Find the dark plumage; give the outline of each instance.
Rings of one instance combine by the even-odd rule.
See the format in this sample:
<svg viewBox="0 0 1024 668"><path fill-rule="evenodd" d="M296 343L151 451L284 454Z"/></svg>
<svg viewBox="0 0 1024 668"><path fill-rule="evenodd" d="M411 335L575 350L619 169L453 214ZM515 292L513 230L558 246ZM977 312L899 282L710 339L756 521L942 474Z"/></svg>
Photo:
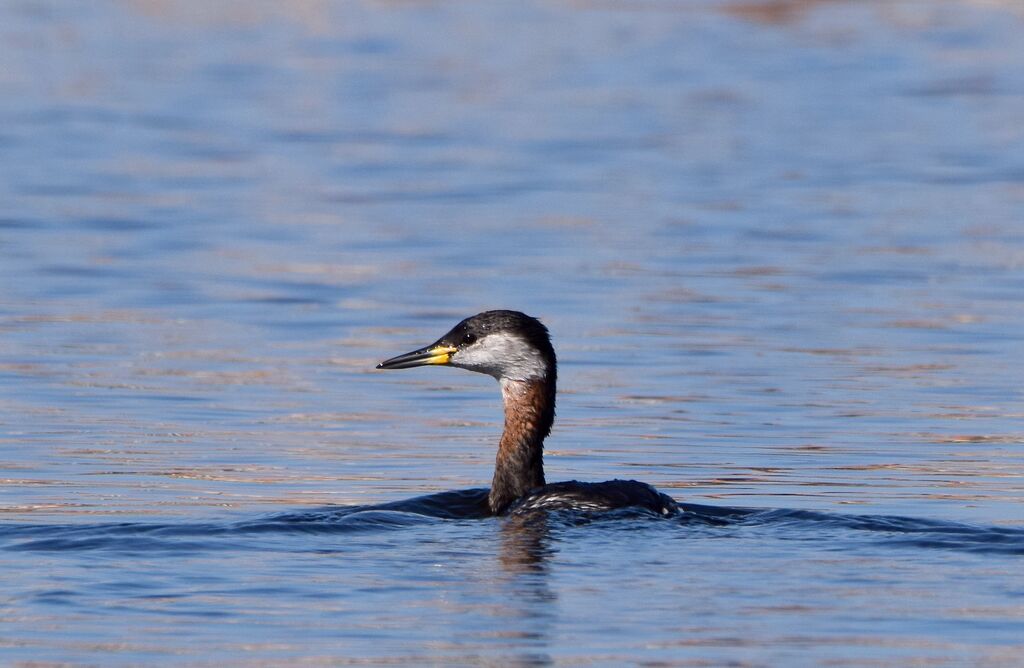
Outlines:
<svg viewBox="0 0 1024 668"><path fill-rule="evenodd" d="M517 513L547 509L603 510L626 507L640 507L662 514L671 514L677 510L676 502L645 483L617 480L599 483L562 482L546 485L543 470L543 443L554 421L557 372L556 358L547 328L536 319L516 311L496 310L484 312L463 320L430 346L388 360L377 366L383 369L431 365L450 365L492 375L501 385L505 411L504 429L499 444L488 504L493 514Z"/></svg>

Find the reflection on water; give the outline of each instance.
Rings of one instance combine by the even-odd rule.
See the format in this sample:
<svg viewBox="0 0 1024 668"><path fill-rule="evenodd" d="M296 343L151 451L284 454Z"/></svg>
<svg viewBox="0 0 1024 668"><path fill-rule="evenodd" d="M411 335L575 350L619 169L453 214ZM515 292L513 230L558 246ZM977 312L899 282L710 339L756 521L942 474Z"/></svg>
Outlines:
<svg viewBox="0 0 1024 668"><path fill-rule="evenodd" d="M835 0L768 0L764 1L742 2L726 5L724 10L738 17L770 24L786 24L805 18L815 9L826 3L837 1Z"/></svg>
<svg viewBox="0 0 1024 668"><path fill-rule="evenodd" d="M1015 665L1020 657L1022 398L1016 361L1024 355L1024 161L1024 43L1018 3L993 1L702 0L695 2L466 4L143 2L0 6L0 518L4 660L18 662L126 663L406 663L858 665ZM392 505L422 494L470 488L489 480L502 412L494 382L448 369L388 377L371 369L386 351L407 349L451 322L489 308L515 308L542 317L555 336L563 391L546 461L549 480L639 478L688 503L689 513L668 523L639 517L468 519L473 493L408 513Z"/></svg>
<svg viewBox="0 0 1024 668"><path fill-rule="evenodd" d="M192 623L226 616L244 622L261 633L310 634L317 645L372 653L372 629L412 627L436 634L440 624L454 640L420 645L416 638L407 640L405 660L460 661L476 655L529 664L590 656L594 646L607 646L617 660L624 660L653 639L683 636L686 641L658 642L656 656L723 658L737 646L757 646L757 634L738 643L724 642L716 625L687 623L715 596L736 597L743 615L756 614L786 628L805 614L827 612L844 620L859 602L874 611L868 619L847 618L845 631L834 637L805 629L792 642L813 644L824 658L851 651L877 630L877 610L915 613L919 598L942 627L964 614L960 602L936 598L935 586L969 587L971 598L987 606L971 613L991 641L1005 645L1024 625L986 583L1020 581L993 558L1024 555L1024 531L899 517L839 515L793 510L761 510L687 504L681 514L670 518L628 509L605 513L553 512L498 518L482 516L487 490L474 488L375 506L322 508L306 512L269 515L237 522L8 525L0 528L0 544L13 559L27 554L62 564L54 579L74 583L83 577L67 567L89 554L100 586L18 590L37 607L87 606L100 616L150 614L197 632ZM144 573L150 560L196 565L194 574L129 582L106 571L140 563ZM919 643L914 625L886 629L898 647L920 651L954 647ZM255 646L221 645L215 649L281 658L298 647L287 642ZM617 635L602 624L628 623L633 616L642 621L646 639ZM132 656L161 655L168 647L135 645L121 648ZM341 631L355 620L368 635L351 637ZM892 587L912 593L915 599L897 604ZM772 574L767 580L734 579L748 572ZM966 582L959 569L985 565L981 578L974 569ZM610 577L620 585L611 590L595 586ZM76 652L74 644L58 643L57 652ZM567 633L579 642L564 646L560 638ZM651 617L651 609L675 614ZM724 556L743 551L742 560ZM297 609L292 601L311 601Z"/></svg>

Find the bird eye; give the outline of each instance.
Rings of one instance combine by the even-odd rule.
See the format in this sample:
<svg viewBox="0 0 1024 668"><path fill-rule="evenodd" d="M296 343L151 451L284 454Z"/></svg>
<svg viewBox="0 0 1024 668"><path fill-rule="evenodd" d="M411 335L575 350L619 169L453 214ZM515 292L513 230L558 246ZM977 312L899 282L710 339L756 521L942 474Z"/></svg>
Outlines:
<svg viewBox="0 0 1024 668"><path fill-rule="evenodd" d="M474 334L468 333L464 335L462 341L462 345L470 345L478 339Z"/></svg>

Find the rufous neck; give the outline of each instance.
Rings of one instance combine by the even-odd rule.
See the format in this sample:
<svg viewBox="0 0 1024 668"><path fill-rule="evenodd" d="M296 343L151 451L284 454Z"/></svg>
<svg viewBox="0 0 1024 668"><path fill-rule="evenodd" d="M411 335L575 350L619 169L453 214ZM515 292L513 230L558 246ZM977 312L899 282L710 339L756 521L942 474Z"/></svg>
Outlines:
<svg viewBox="0 0 1024 668"><path fill-rule="evenodd" d="M554 417L555 395L555 381L552 373L550 377L519 380L500 379L504 405L505 420L503 433L499 443L493 480L489 496L490 509L496 514L504 512L510 504L530 491L545 484L543 465L543 441L550 431Z"/></svg>

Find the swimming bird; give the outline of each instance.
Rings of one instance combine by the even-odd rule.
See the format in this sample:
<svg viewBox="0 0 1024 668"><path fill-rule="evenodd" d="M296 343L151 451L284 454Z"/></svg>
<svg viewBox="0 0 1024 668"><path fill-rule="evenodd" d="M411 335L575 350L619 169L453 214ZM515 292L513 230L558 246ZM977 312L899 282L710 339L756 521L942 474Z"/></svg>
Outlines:
<svg viewBox="0 0 1024 668"><path fill-rule="evenodd" d="M517 311L491 310L464 319L433 344L387 360L377 365L377 369L403 369L428 365L446 365L490 375L499 381L504 405L504 429L499 441L493 478L487 501L491 514L498 515L548 509L567 509L596 511L637 506L666 516L679 510L674 500L645 483L629 480L589 483L574 481L546 484L543 467L543 444L554 422L557 368L556 357L547 328L537 319Z"/></svg>

